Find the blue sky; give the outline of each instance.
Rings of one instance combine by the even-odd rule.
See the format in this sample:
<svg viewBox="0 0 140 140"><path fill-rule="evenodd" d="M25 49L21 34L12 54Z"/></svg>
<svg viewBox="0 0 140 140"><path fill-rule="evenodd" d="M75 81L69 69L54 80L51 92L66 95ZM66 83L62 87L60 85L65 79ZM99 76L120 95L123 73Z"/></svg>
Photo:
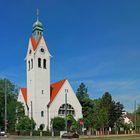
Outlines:
<svg viewBox="0 0 140 140"><path fill-rule="evenodd" d="M133 111L134 107L134 101L137 100L137 103L140 103L140 48L140 0L116 0L118 1L108 0L66 0L24 0L20 1L18 0L1 0L0 9L0 49L1 47L0 56L0 77L5 77L11 80L19 87L26 87L26 78L25 63L24 59L26 54L29 37L31 36L32 26L36 19L36 9L39 8L40 14L40 20L43 24L44 28L44 36L46 40L52 56L51 63L51 83L61 79L68 78L74 89L76 91L80 83L83 82L87 85L89 94L91 98L97 98L102 96L105 91L109 91L112 95L114 100L119 101L124 104L126 110Z"/></svg>

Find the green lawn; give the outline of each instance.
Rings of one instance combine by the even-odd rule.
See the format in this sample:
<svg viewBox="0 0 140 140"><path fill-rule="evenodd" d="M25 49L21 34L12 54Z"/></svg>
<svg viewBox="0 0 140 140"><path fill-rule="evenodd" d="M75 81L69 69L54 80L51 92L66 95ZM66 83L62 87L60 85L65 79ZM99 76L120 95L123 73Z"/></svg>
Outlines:
<svg viewBox="0 0 140 140"><path fill-rule="evenodd" d="M80 138L80 140L140 140L140 135L133 135L131 136L117 136L107 137L103 137L93 138L95 137L89 138Z"/></svg>

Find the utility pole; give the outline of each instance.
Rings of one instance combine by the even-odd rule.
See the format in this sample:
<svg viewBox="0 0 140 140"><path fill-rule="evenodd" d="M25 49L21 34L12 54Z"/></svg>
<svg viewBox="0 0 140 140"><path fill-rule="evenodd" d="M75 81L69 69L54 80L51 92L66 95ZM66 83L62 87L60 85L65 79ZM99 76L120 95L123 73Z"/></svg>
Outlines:
<svg viewBox="0 0 140 140"><path fill-rule="evenodd" d="M137 117L136 104L136 99L134 105L135 118L135 134L137 131Z"/></svg>
<svg viewBox="0 0 140 140"><path fill-rule="evenodd" d="M32 100L31 102L31 132L30 136L32 136L33 130L33 111L32 104Z"/></svg>
<svg viewBox="0 0 140 140"><path fill-rule="evenodd" d="M7 133L7 93L6 95L7 90L6 87L7 89L6 80L5 78L5 133Z"/></svg>
<svg viewBox="0 0 140 140"><path fill-rule="evenodd" d="M67 132L67 95L68 89L65 89L65 129Z"/></svg>

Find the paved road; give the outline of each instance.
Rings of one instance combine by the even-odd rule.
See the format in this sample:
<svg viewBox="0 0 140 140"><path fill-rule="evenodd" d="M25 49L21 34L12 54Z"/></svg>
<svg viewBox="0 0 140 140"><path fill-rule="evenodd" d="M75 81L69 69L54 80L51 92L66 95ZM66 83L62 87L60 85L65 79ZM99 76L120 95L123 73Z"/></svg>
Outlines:
<svg viewBox="0 0 140 140"><path fill-rule="evenodd" d="M58 137L38 137L32 136L34 137L24 136L11 136L7 137L6 138L4 137L0 137L0 140L62 140ZM122 138L121 136L121 139L118 137L118 138L115 136L108 136L114 139L112 140L136 140L140 140L140 135L138 135L135 137L130 137L132 136L128 137L126 135ZM90 140L92 140L92 137L90 137ZM94 140L96 140L94 136L93 139ZM65 140L69 140L67 139L62 139Z"/></svg>
<svg viewBox="0 0 140 140"><path fill-rule="evenodd" d="M22 136L10 136L8 137L0 137L0 140L62 140L58 137L36 137Z"/></svg>

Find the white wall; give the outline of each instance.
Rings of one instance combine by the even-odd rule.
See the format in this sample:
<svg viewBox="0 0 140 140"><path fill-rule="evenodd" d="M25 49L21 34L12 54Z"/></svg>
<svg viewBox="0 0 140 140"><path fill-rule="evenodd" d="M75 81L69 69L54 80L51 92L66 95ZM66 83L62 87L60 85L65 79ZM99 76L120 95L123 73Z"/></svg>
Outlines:
<svg viewBox="0 0 140 140"><path fill-rule="evenodd" d="M21 89L20 89L18 97L18 102L21 102L23 104L25 112L25 115L28 115L28 113L25 101L24 102L24 97L23 97Z"/></svg>
<svg viewBox="0 0 140 140"><path fill-rule="evenodd" d="M61 105L64 104L65 104L65 89L68 89L67 98L67 103L71 105L73 106L71 107L73 107L75 111L75 115L74 117L77 121L80 118L82 118L82 108L73 90L68 81L69 80L66 80L59 92L50 106L49 111L49 121L51 121L51 119L58 116L58 111ZM50 129L50 124L49 127Z"/></svg>
<svg viewBox="0 0 140 140"><path fill-rule="evenodd" d="M45 124L45 128L47 125L47 104L49 103L50 99L50 54L46 45L43 36L35 51L32 49L32 53L31 55L28 53L26 58L27 70L27 91L29 98L28 102L29 108L29 115L31 118L31 101L32 101L33 119L35 120L36 124L36 129L38 129L40 125L41 124ZM32 68L29 72L28 67L28 60L30 60L33 59L33 70ZM38 58L41 58L42 62L42 66L40 69L38 66ZM43 59L45 59L47 60L46 69L43 68ZM40 52L40 50L42 47L45 51L45 53ZM30 44L29 42L29 47L28 51L32 48L31 42ZM41 116L41 111L45 112L44 113L44 117ZM42 95L42 91L43 89L43 93Z"/></svg>

